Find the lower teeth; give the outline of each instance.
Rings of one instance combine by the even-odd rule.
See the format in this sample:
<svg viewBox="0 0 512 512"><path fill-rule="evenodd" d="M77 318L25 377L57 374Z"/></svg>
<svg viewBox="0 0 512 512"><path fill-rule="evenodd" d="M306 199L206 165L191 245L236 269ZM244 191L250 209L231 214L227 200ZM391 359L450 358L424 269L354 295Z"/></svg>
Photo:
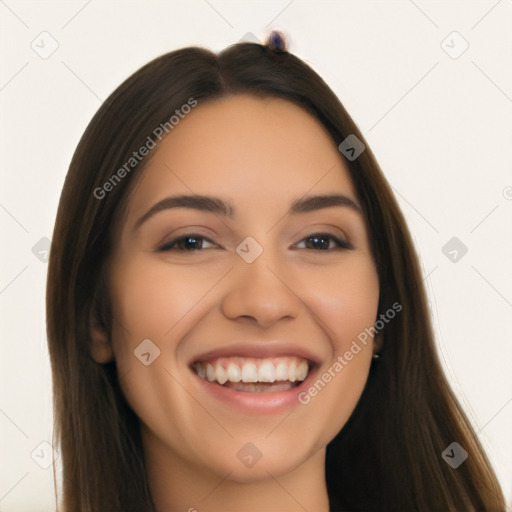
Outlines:
<svg viewBox="0 0 512 512"><path fill-rule="evenodd" d="M237 391L248 392L267 392L286 391L296 386L298 383L292 383L288 381L276 383L246 383L240 382L236 383L228 381L223 386Z"/></svg>

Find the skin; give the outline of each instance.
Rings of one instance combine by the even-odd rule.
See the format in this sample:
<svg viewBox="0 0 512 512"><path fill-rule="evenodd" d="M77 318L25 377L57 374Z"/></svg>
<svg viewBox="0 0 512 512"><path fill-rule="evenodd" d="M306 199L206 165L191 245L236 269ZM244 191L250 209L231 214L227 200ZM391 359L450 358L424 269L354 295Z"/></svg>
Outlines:
<svg viewBox="0 0 512 512"><path fill-rule="evenodd" d="M329 511L324 470L326 446L348 420L364 388L376 342L370 341L307 405L299 404L279 414L251 414L220 403L203 392L197 377L188 366L191 358L207 351L247 340L250 344L271 344L280 339L310 350L320 362L317 375L324 374L365 328L375 325L379 295L378 278L363 215L345 206L333 206L305 213L286 215L292 202L305 196L342 194L358 202L344 160L322 126L312 116L287 100L240 95L197 106L158 146L132 196L109 262L109 282L115 320L111 338L95 325L91 354L99 364L115 359L126 398L140 419L150 487L157 511L239 511ZM186 208L167 209L155 214L134 231L135 223L157 202L168 196L191 193L214 196L233 204L234 218ZM156 252L160 244L190 233L198 233L207 239L199 250ZM246 263L234 250L249 235L264 249L253 263ZM134 356L134 349L147 338L160 349L160 355L147 367ZM312 248L310 235L323 232L349 241L353 249L339 249L333 239L327 249ZM249 441L261 451L262 458L249 469L235 455Z"/></svg>

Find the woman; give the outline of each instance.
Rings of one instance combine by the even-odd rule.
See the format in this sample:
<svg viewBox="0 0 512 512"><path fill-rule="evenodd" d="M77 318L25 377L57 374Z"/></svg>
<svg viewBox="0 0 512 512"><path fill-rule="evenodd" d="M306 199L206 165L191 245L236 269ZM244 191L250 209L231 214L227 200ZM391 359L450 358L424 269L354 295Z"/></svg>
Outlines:
<svg viewBox="0 0 512 512"><path fill-rule="evenodd" d="M47 291L48 335L53 374L56 426L64 470L62 507L66 511L251 511L334 510L503 511L505 504L497 479L475 434L444 377L435 348L421 272L407 227L385 178L359 130L332 91L305 63L286 51L284 36L273 32L267 45L239 43L216 55L202 48L187 48L164 55L139 69L108 98L90 123L74 155L61 196L51 249Z"/></svg>

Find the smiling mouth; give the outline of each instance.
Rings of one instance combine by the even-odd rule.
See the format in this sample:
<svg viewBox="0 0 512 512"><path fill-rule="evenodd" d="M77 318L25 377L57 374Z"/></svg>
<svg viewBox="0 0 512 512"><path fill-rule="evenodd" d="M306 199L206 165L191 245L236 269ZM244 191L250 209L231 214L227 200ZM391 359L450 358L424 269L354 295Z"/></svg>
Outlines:
<svg viewBox="0 0 512 512"><path fill-rule="evenodd" d="M286 357L259 358L233 357L222 357L206 361L196 361L191 367L199 377L214 384L237 391L257 393L284 391L290 390L298 386L306 379L311 368L311 363L302 357L292 356L284 356Z"/></svg>

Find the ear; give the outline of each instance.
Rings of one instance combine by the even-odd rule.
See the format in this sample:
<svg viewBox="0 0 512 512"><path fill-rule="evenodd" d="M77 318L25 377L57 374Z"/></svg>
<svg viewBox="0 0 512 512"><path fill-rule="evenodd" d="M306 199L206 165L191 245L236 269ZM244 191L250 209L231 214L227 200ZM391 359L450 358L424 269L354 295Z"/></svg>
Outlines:
<svg viewBox="0 0 512 512"><path fill-rule="evenodd" d="M106 329L99 320L95 311L91 314L90 325L91 340L90 347L90 352L92 357L97 363L102 364L108 363L114 361L114 354L109 334Z"/></svg>

